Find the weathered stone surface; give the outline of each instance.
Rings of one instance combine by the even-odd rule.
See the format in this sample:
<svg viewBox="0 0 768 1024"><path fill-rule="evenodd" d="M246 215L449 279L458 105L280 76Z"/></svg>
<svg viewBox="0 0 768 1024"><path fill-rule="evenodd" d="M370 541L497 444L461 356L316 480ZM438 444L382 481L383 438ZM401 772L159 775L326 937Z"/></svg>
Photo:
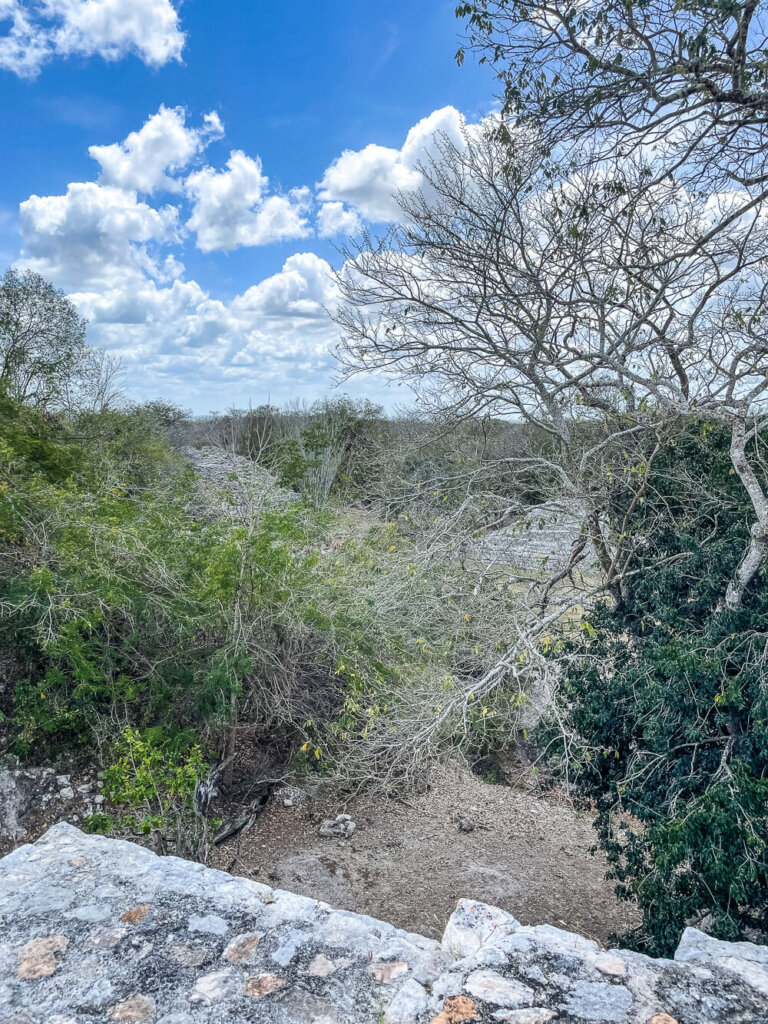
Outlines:
<svg viewBox="0 0 768 1024"><path fill-rule="evenodd" d="M460 899L445 929L442 940L443 949L455 956L468 956L513 932L521 925L510 913L473 900Z"/></svg>
<svg viewBox="0 0 768 1024"><path fill-rule="evenodd" d="M385 1024L417 1024L422 1018L428 1007L428 997L424 988L412 978L405 981L389 1004L384 1015Z"/></svg>
<svg viewBox="0 0 768 1024"><path fill-rule="evenodd" d="M475 970L465 980L465 989L474 999L496 1006L513 1008L531 1005L534 999L534 993L531 988L492 971L482 970Z"/></svg>
<svg viewBox="0 0 768 1024"><path fill-rule="evenodd" d="M198 491L203 511L237 517L248 515L263 508L271 508L299 500L297 493L279 487L276 479L268 470L249 459L213 445L205 445L200 448L189 446L183 448L182 453L192 464L200 476Z"/></svg>
<svg viewBox="0 0 768 1024"><path fill-rule="evenodd" d="M337 968L335 963L322 953L319 953L312 961L309 965L307 973L311 976L318 977L326 977L335 972Z"/></svg>
<svg viewBox="0 0 768 1024"><path fill-rule="evenodd" d="M58 966L57 955L65 952L68 945L68 939L61 935L55 935L30 940L19 950L19 964L17 974L18 978L24 980L36 980L54 974Z"/></svg>
<svg viewBox="0 0 768 1024"><path fill-rule="evenodd" d="M578 501L551 502L533 509L513 523L489 530L473 543L468 554L481 563L509 564L531 570L540 570L544 566L550 571L561 570L567 565L575 543L581 539L584 513ZM580 567L589 570L597 560L591 544L587 544Z"/></svg>
<svg viewBox="0 0 768 1024"><path fill-rule="evenodd" d="M720 942L689 928L674 961L653 960L632 952L601 949L595 942L550 926L524 927L503 910L462 899L447 926L442 946L388 924L170 857L162 858L132 844L84 834L68 825L57 825L33 846L23 846L0 862L0 1024L207 1024L251 1022L255 1024L549 1024L768 1024L768 948Z"/></svg>
<svg viewBox="0 0 768 1024"><path fill-rule="evenodd" d="M695 963L719 966L740 976L751 986L762 992L768 1002L768 946L759 946L745 942L732 943L720 941L694 928L686 928L675 955L675 960L679 962Z"/></svg>
<svg viewBox="0 0 768 1024"><path fill-rule="evenodd" d="M546 1022L556 1019L557 1015L554 1011L543 1008L532 1007L530 1008L515 1010L505 1010L499 1011L493 1014L493 1019L495 1020L507 1022L507 1024L546 1024Z"/></svg>
<svg viewBox="0 0 768 1024"><path fill-rule="evenodd" d="M154 999L139 994L135 994L127 999L109 1008L108 1015L113 1021L122 1022L133 1022L133 1024L145 1024L155 1019L156 1011Z"/></svg>
<svg viewBox="0 0 768 1024"><path fill-rule="evenodd" d="M256 932L256 933L241 935L232 940L225 950L223 955L225 959L233 963L247 963L251 961L263 937L262 933Z"/></svg>

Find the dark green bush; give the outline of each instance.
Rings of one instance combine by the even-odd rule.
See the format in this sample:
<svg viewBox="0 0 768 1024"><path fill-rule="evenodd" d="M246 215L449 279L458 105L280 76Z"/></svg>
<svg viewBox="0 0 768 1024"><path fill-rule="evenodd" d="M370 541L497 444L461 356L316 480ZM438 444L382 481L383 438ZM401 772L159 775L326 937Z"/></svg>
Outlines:
<svg viewBox="0 0 768 1024"><path fill-rule="evenodd" d="M603 606L589 615L589 625L570 646L571 659L561 691L572 724L584 743L576 780L581 794L598 807L597 830L622 896L637 899L643 914L643 928L632 938L635 944L656 954L670 954L687 922L705 918L714 934L731 940L768 926L768 592L765 567L751 585L741 608L729 611L721 606L725 589L744 551L753 514L745 492L730 466L727 431L721 426L688 422L655 459L628 528L635 547L618 606ZM630 488L615 488L613 520L627 530L624 514L632 497Z"/></svg>

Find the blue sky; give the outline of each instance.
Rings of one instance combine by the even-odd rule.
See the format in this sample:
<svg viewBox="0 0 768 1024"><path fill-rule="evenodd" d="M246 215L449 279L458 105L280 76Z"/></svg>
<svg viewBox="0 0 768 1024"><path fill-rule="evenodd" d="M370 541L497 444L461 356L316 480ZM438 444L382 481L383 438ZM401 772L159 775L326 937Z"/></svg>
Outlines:
<svg viewBox="0 0 768 1024"><path fill-rule="evenodd" d="M200 413L234 404L316 398L328 391L333 375L332 347L337 333L321 309L334 301L328 267L339 265L335 245L362 223L380 224L397 213L390 197L396 188L418 186L417 165L434 130L459 132L462 116L472 122L493 106L493 84L487 71L469 62L459 70L452 59L459 40L453 2L391 0L386 6L340 0L271 4L233 0L224 5L195 0L176 6L166 0L0 0L0 72L4 151L0 181L0 263L32 267L67 290L90 322L89 338L124 359L128 389L134 397L168 396ZM390 401L380 381L366 379L346 386L347 391Z"/></svg>

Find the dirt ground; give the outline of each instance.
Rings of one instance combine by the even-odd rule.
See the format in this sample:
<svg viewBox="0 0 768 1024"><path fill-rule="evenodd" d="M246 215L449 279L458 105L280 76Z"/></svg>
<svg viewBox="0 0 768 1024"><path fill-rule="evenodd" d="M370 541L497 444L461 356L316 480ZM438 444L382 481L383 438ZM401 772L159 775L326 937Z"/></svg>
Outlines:
<svg viewBox="0 0 768 1024"><path fill-rule="evenodd" d="M611 883L605 880L605 859L589 852L595 840L589 818L523 790L488 784L464 769L449 766L434 778L430 790L405 802L362 796L343 804L327 796L289 807L274 799L248 831L216 848L208 865L328 902L337 907L371 915L416 932L439 938L458 897L474 898L512 911L523 924L549 923L607 943L610 934L622 932L636 923L636 909L615 899ZM341 811L351 814L358 827L351 839L320 838L317 816L333 817ZM461 831L459 818L473 824L472 831Z"/></svg>

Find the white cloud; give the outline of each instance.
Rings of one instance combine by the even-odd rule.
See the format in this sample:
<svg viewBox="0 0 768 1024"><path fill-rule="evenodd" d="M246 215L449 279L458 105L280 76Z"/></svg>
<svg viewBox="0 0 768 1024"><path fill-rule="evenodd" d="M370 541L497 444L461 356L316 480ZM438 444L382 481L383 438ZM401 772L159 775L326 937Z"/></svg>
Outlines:
<svg viewBox="0 0 768 1024"><path fill-rule="evenodd" d="M0 67L24 77L34 77L45 63L57 56L81 55L86 56L98 55L107 60L116 60L133 53L150 66L159 67L173 60L180 60L185 40L179 24L178 14L170 0L37 0L0 0L0 19L11 21L10 29L0 39Z"/></svg>
<svg viewBox="0 0 768 1024"><path fill-rule="evenodd" d="M310 210L311 198L308 188L294 189L286 195L267 195L269 180L263 173L260 160L251 158L237 149L230 154L226 170L218 171L211 167L205 167L187 177L186 188L195 205L187 226L197 234L197 246L201 251L230 250L243 246L255 246L288 239L305 237L312 232L305 215Z"/></svg>
<svg viewBox="0 0 768 1024"><path fill-rule="evenodd" d="M24 264L55 281L71 287L108 286L121 279L127 286L146 273L155 274L163 272L150 253L149 243L163 244L178 241L180 236L179 215L176 207L168 206L156 209L138 200L135 192L90 182L69 184L66 194L55 196L32 196L20 205L20 226L24 242Z"/></svg>
<svg viewBox="0 0 768 1024"><path fill-rule="evenodd" d="M338 235L352 235L358 232L362 226L362 220L357 211L346 207L343 202L334 201L322 203L317 218L317 229L320 237L332 237Z"/></svg>
<svg viewBox="0 0 768 1024"><path fill-rule="evenodd" d="M34 77L50 54L50 42L46 33L35 26L30 17L30 11L17 0L0 0L0 22L10 21L10 26L5 34L0 36L0 68L13 72L22 77Z"/></svg>
<svg viewBox="0 0 768 1024"><path fill-rule="evenodd" d="M435 153L435 133L443 134L460 146L463 140L464 118L455 108L449 106L433 112L410 129L401 150L370 144L360 150L346 150L326 170L318 186L318 198L325 203L346 203L367 220L378 222L397 220L400 211L396 199L396 193L416 190L422 186L424 180L418 168Z"/></svg>
<svg viewBox="0 0 768 1024"><path fill-rule="evenodd" d="M126 364L129 378L140 378L143 394L164 392L203 411L216 405L229 405L237 392L240 402L250 393L256 397L270 395L283 402L303 390L307 397L318 397L325 391L333 364L331 350L336 340L336 331L322 309L336 297L329 264L310 252L291 255L281 270L227 303L211 297L197 282L175 281L165 288L148 279L128 288L118 284L106 290L74 292L70 297L89 320L89 340L119 354Z"/></svg>
<svg viewBox="0 0 768 1024"><path fill-rule="evenodd" d="M265 279L250 288L232 304L234 309L249 315L256 313L271 316L322 316L324 308L331 307L336 300L337 291L329 264L313 252L295 253L287 259L279 273Z"/></svg>
<svg viewBox="0 0 768 1024"><path fill-rule="evenodd" d="M139 131L131 132L122 143L89 147L89 155L101 165L101 180L104 184L151 193L157 189L178 190L182 185L169 175L184 169L195 156L213 139L222 137L223 129L218 114L213 111L205 115L202 127L193 129L186 126L186 112L182 107L168 108L162 105L157 113L150 117Z"/></svg>
<svg viewBox="0 0 768 1024"><path fill-rule="evenodd" d="M19 208L19 224L24 242L20 265L32 267L59 286L65 287L89 321L89 340L122 356L137 395L166 394L201 411L239 401L320 396L327 388L334 369L332 350L338 335L325 311L337 301L331 265L313 252L297 252L285 259L279 271L224 299L213 296L203 284L185 278L184 247L194 242L204 254L310 236L313 196L307 187L276 194L259 160L235 149L224 167L198 164L208 143L223 133L217 116L209 113L200 126L189 126L184 109L161 107L144 125L121 141L88 149L98 166L98 180L70 183L62 195L30 196ZM326 172L318 188L317 233L323 237L357 232L365 219L378 220L398 215L391 196L394 187L418 187L423 182L417 166L430 152L432 133L442 130L460 141L463 122L457 111L446 107L411 128L400 150L373 145L343 154Z"/></svg>

